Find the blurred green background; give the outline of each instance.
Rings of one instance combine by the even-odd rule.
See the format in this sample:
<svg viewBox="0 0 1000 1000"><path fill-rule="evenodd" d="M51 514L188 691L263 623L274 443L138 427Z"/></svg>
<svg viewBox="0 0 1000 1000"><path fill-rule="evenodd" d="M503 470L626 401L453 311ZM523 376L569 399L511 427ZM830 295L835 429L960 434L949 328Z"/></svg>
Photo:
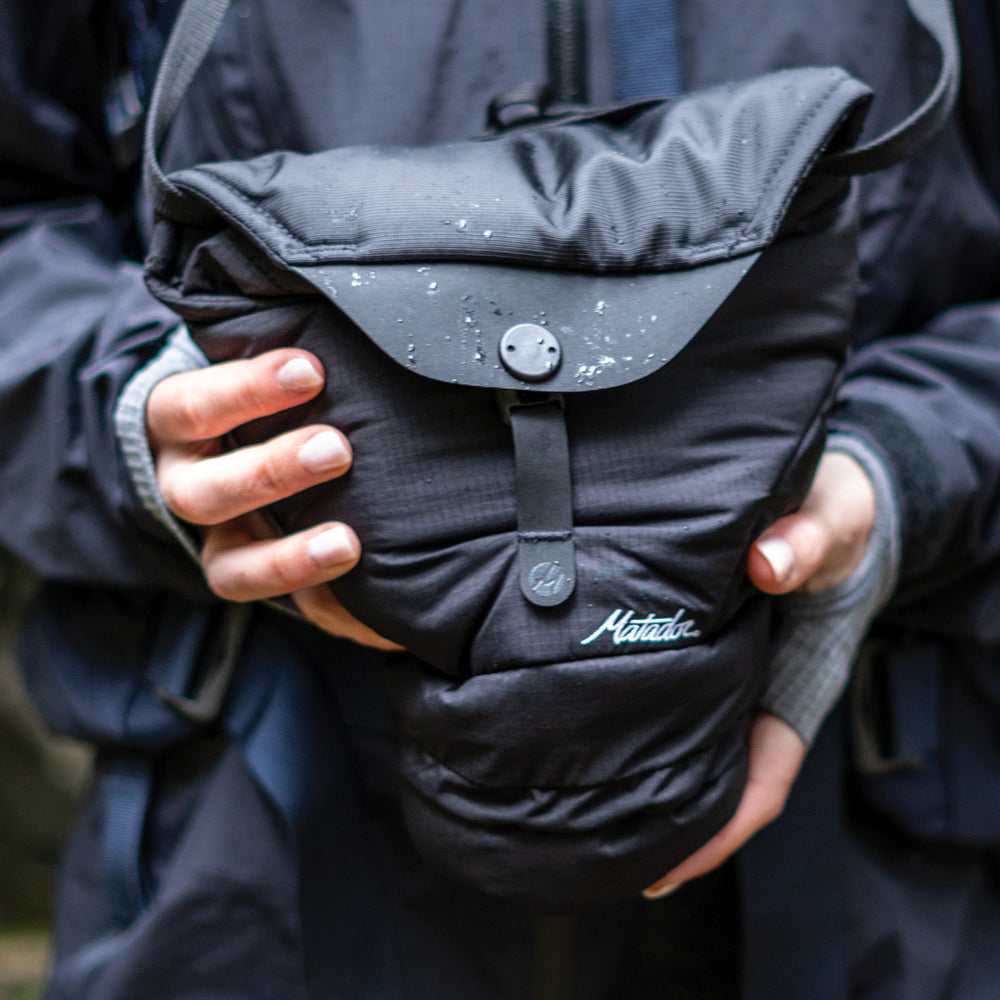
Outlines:
<svg viewBox="0 0 1000 1000"><path fill-rule="evenodd" d="M36 584L30 572L0 550L0 1000L33 1000L39 996L46 967L53 898L59 855L89 773L91 755L86 748L69 740L54 737L43 728L25 695L15 661L15 640L18 624Z"/></svg>

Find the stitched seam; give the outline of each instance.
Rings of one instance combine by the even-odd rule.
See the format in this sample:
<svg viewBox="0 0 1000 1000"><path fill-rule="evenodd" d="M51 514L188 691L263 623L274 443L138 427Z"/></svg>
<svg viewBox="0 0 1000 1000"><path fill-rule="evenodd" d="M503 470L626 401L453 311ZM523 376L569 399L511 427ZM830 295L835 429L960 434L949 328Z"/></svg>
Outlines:
<svg viewBox="0 0 1000 1000"><path fill-rule="evenodd" d="M333 249L357 249L358 245L357 241L338 243L331 242L321 244L314 250L310 249L267 209L259 205L254 205L247 196L225 178L214 174L209 174L213 179L231 193L240 203L268 220L285 238L313 261L318 260L323 252ZM248 228L226 208L217 205L213 202L212 207L253 240L258 240L257 234ZM197 192L193 192L197 198L205 197Z"/></svg>

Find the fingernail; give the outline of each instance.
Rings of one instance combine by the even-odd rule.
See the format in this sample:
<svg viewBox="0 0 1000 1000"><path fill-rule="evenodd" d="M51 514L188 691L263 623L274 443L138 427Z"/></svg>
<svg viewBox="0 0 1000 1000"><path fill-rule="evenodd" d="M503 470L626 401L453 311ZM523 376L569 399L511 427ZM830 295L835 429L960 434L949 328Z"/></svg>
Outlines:
<svg viewBox="0 0 1000 1000"><path fill-rule="evenodd" d="M353 541L344 526L338 525L312 538L308 543L307 550L311 558L321 566L332 566L351 560L355 553Z"/></svg>
<svg viewBox="0 0 1000 1000"><path fill-rule="evenodd" d="M655 885L644 890L642 894L645 898L652 900L662 898L674 892L683 883L663 883L665 884Z"/></svg>
<svg viewBox="0 0 1000 1000"><path fill-rule="evenodd" d="M794 552L789 542L780 536L772 536L757 542L757 550L765 559L771 568L777 582L781 583L787 580L794 569Z"/></svg>
<svg viewBox="0 0 1000 1000"><path fill-rule="evenodd" d="M315 434L298 450L299 461L306 470L313 473L325 473L349 464L351 456L341 436L330 430Z"/></svg>
<svg viewBox="0 0 1000 1000"><path fill-rule="evenodd" d="M282 388L292 391L302 391L314 389L322 384L323 380L312 364L304 358L298 357L287 362L278 370L277 379L279 384Z"/></svg>

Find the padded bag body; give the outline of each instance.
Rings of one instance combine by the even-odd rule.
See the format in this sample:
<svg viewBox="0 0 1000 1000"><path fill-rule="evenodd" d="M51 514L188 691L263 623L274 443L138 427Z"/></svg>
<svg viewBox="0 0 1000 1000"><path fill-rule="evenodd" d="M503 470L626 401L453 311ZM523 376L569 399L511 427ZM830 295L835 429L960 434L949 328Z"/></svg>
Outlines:
<svg viewBox="0 0 1000 1000"><path fill-rule="evenodd" d="M404 801L416 845L438 867L491 893L552 909L631 896L699 847L732 816L745 784L747 733L767 654L771 603L745 580L746 548L770 522L801 504L823 446L823 423L847 349L855 295L856 223L848 178L815 168L821 153L854 137L871 94L840 69L796 69L679 98L563 117L482 139L420 148L347 147L306 155L286 152L183 170L154 185L160 209L147 262L149 287L177 311L211 361L245 357L282 345L314 351L327 373L325 390L315 402L236 431L233 445L249 444L303 423L328 422L347 433L356 457L350 474L274 506L275 522L287 532L335 517L352 525L362 541L362 563L331 587L347 609L408 650L388 667L386 681L397 708ZM151 149L163 123L153 106Z"/></svg>

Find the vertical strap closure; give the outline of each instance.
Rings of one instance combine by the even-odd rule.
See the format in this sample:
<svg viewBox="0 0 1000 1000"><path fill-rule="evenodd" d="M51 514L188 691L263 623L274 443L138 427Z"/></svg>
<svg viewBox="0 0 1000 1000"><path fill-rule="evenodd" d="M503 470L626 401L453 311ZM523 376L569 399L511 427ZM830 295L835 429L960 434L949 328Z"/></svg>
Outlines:
<svg viewBox="0 0 1000 1000"><path fill-rule="evenodd" d="M568 440L561 394L502 390L499 394L502 409L511 426L514 444L518 540L519 576L522 593L532 603L541 607L557 606L567 600L574 590L576 581L573 533L572 488Z"/></svg>

